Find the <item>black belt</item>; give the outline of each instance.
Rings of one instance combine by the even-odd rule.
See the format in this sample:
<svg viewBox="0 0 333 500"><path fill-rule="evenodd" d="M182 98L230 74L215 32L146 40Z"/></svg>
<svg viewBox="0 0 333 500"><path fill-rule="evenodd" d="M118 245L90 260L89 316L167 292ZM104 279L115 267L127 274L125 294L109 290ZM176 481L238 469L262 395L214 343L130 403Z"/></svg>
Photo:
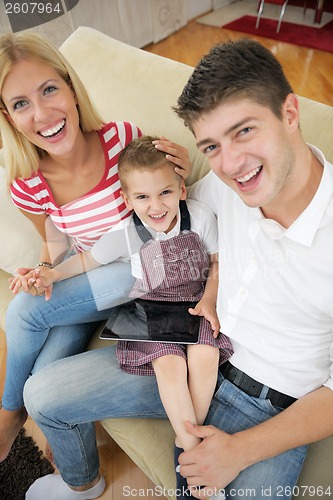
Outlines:
<svg viewBox="0 0 333 500"><path fill-rule="evenodd" d="M247 394L254 397L259 397L262 393L263 389L267 386L253 379L243 372L235 367L228 361L220 365L220 371L224 377ZM273 405L284 409L288 407L297 400L292 397L279 392L269 387L267 393L264 397L270 400Z"/></svg>

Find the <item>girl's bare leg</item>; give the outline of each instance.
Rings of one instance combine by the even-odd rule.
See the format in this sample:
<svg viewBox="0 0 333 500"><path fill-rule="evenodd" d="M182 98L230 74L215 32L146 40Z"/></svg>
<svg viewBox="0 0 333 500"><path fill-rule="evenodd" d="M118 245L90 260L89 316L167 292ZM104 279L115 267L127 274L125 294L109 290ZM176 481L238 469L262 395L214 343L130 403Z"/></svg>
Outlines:
<svg viewBox="0 0 333 500"><path fill-rule="evenodd" d="M215 391L218 373L219 353L219 349L212 346L200 344L188 345L187 349L188 381L189 393L190 393L193 406L196 417L196 421L199 425L203 424L208 412L211 401Z"/></svg>
<svg viewBox="0 0 333 500"><path fill-rule="evenodd" d="M13 411L6 410L3 408L0 409L0 463L6 459L17 436L19 432L23 426L27 418L27 413L24 407L23 407Z"/></svg>
<svg viewBox="0 0 333 500"><path fill-rule="evenodd" d="M187 379L188 374L186 360L180 356L174 355L167 355L153 361L153 365L157 380L160 396L166 412L173 428L176 434L176 445L186 450L190 450L200 442L200 439L193 436L188 433L185 426L186 421L197 423L195 414L188 386Z"/></svg>

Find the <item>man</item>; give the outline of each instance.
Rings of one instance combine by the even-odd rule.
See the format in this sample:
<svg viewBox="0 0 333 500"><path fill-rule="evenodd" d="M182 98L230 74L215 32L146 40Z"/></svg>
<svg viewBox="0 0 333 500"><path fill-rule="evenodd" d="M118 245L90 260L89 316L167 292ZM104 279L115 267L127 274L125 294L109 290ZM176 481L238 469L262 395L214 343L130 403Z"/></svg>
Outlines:
<svg viewBox="0 0 333 500"><path fill-rule="evenodd" d="M275 57L257 42L243 40L215 47L198 65L179 99L176 111L194 133L199 149L208 157L212 171L190 189L190 196L209 204L218 217L220 265L218 304L217 309L223 333L230 336L235 350L230 362L222 366L214 399L204 426L188 426L189 431L203 440L196 448L180 455L180 472L191 486L207 485L191 495L205 499L208 491L225 488L226 498L243 499L247 491L252 498L290 499L306 454L306 444L333 434L333 385L331 364L333 313L333 199L333 166L327 162L321 152L305 143L300 132L298 102ZM164 413L156 385L150 377L134 377L118 370L112 346L62 360L42 369L28 380L25 390L26 407L51 444L58 467L64 480L77 489L71 492L64 482L52 480L52 494L56 500L76 498L80 488L81 498L94 498L99 466L92 421L123 416L162 417ZM46 490L50 499L51 485L47 476L38 480L38 492L27 498L44 499Z"/></svg>
<svg viewBox="0 0 333 500"><path fill-rule="evenodd" d="M267 496L264 485L270 488L270 498L289 498L299 475L306 451L306 444L328 436L333 433L333 385L330 352L332 348L333 302L332 244L333 224L332 218L333 170L320 151L307 145L300 132L298 102L278 62L271 53L255 41L243 40L214 47L197 66L178 101L176 112L193 132L199 149L207 156L212 171L190 190L189 196L202 200L210 206L218 217L220 265L218 311L222 331L231 338L235 351L229 366L220 368L226 381L220 385L207 421L223 430L210 427L192 428L193 434L204 439L198 447L180 456L180 471L188 480L189 485L207 484L226 488L227 495L237 499L241 490L253 488L255 499Z"/></svg>

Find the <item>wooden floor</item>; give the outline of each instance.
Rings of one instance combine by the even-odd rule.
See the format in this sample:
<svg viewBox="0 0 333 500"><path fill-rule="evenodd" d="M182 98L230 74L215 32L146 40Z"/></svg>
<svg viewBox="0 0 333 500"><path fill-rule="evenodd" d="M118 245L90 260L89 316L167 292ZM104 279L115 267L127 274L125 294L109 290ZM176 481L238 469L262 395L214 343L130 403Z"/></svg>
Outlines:
<svg viewBox="0 0 333 500"><path fill-rule="evenodd" d="M270 39L259 37L252 37L271 50L283 66L285 73L292 86L295 93L314 100L333 106L333 53L330 53L289 44ZM215 44L229 40L234 40L245 37L243 33L223 29L200 24L193 20L177 32L157 44L152 44L144 48L150 52L176 60L193 66L197 64L201 57Z"/></svg>
<svg viewBox="0 0 333 500"><path fill-rule="evenodd" d="M267 39L256 37L261 42L275 54L283 66L287 76L297 94L328 104L333 106L333 55L329 53L300 47ZM136 496L145 496L139 493L149 491L147 497L152 500L163 499L159 494L153 495L154 486L125 454L111 439L101 426L97 424L98 438L102 472L107 480L107 489L100 499L105 500L119 500L126 497L123 491L123 487L135 488L140 490ZM195 65L204 53L208 51L211 46L217 43L240 38L243 34L200 24L192 20L188 25L159 43L147 46L145 50L191 65ZM5 367L5 348L3 332L0 332L0 393L2 393ZM34 438L40 447L44 449L45 439L35 424L30 419L26 425L28 431Z"/></svg>
<svg viewBox="0 0 333 500"><path fill-rule="evenodd" d="M124 498L131 498L138 497L141 491L141 497L148 498L152 500L162 500L166 498L158 493L155 486L147 477L111 438L101 425L97 422L96 426L98 447L101 467L100 470L106 481L107 485L106 489L103 494L99 498L99 500L120 500ZM25 426L27 434L31 435L42 451L45 447L45 439L42 433L35 423L29 418ZM132 495L128 494L132 491Z"/></svg>
<svg viewBox="0 0 333 500"><path fill-rule="evenodd" d="M155 486L111 438L101 425L97 422L96 426L97 432L97 438L101 467L101 472L105 478L107 483L107 487L103 495L99 497L102 500L120 500L124 498L143 497L152 500L161 500L165 499L160 490L156 490ZM36 424L29 418L25 425L27 434L31 435L41 450L45 450L46 439ZM5 358L6 354L5 345L5 335L0 328L0 395L2 394L5 374ZM130 491L134 492L130 497L128 493Z"/></svg>

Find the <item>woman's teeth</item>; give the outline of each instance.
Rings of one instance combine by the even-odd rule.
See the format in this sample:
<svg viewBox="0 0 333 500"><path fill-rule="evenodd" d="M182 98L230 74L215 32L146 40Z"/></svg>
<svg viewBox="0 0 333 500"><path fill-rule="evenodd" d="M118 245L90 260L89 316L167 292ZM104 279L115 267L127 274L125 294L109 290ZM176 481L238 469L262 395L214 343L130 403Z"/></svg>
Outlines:
<svg viewBox="0 0 333 500"><path fill-rule="evenodd" d="M63 120L60 122L55 126L49 129L42 132L39 132L43 137L48 138L53 136L57 134L64 128L65 124L65 120Z"/></svg>

